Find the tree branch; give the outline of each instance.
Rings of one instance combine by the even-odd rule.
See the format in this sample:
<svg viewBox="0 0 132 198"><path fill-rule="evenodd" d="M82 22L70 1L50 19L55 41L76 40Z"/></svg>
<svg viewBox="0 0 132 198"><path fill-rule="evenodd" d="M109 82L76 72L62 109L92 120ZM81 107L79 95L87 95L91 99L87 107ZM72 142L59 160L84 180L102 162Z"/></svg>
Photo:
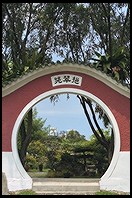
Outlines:
<svg viewBox="0 0 132 198"><path fill-rule="evenodd" d="M79 99L84 111L88 121L93 132L96 137L101 144L108 150L108 144L104 141L103 140L99 134L98 134L93 125L91 119L87 110L84 97L82 96L77 95L77 96Z"/></svg>
<svg viewBox="0 0 132 198"><path fill-rule="evenodd" d="M86 100L84 97L84 99L89 106L90 109L92 113L93 119L99 132L100 132L100 134L104 142L105 141L107 143L108 143L99 125L96 118L95 113L92 106L91 101L87 98Z"/></svg>
<svg viewBox="0 0 132 198"><path fill-rule="evenodd" d="M123 25L123 28L121 38L121 47L123 45L124 37L126 25L129 17L130 9L130 4L128 3L127 13L126 16L125 21Z"/></svg>

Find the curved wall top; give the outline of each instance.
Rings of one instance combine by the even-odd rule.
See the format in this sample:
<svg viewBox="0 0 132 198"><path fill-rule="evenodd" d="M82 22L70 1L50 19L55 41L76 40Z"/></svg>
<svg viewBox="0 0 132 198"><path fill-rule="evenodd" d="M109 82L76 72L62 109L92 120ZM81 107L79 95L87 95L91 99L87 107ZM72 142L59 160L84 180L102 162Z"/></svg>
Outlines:
<svg viewBox="0 0 132 198"><path fill-rule="evenodd" d="M8 95L24 85L30 82L35 79L48 74L59 72L67 71L83 73L93 77L101 81L116 91L122 95L126 96L126 97L130 98L130 89L126 86L124 86L120 83L114 80L109 76L104 73L101 72L101 71L91 67L82 65L82 64L64 63L63 64L59 64L44 66L41 68L39 68L24 75L15 80L4 87L2 89L2 97Z"/></svg>

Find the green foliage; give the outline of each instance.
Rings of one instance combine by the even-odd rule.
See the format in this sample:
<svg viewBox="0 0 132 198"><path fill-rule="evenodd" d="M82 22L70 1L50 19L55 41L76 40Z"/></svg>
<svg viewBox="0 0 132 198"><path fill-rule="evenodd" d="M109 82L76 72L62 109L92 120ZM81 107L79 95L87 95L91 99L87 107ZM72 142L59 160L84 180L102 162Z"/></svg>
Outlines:
<svg viewBox="0 0 132 198"><path fill-rule="evenodd" d="M2 3L2 83L7 84L14 79L22 75L31 70L38 68L53 62L53 57L51 56L55 53L59 59L66 61L90 64L90 58L101 52L100 63L103 61L103 70L104 72L110 69L110 64L108 60L117 58L118 49L123 47L126 56L126 60L119 56L121 67L123 67L123 74L125 73L123 80L130 77L130 8L129 3L85 3L84 4L78 3ZM117 80L119 78L116 72L115 76Z"/></svg>
<svg viewBox="0 0 132 198"><path fill-rule="evenodd" d="M107 152L103 146L99 144L97 140L93 135L90 140L82 139L81 134L78 139L74 142L72 138L67 138L67 134L64 139L64 137L56 138L58 137L51 138L50 136L50 144L47 144L48 151L46 155L48 160L46 166L46 167L51 169L51 170L47 175L47 177L75 177L80 176L85 177L83 176L92 177L99 177L103 175L103 174L106 170L109 164L108 161ZM95 169L94 170L87 168L91 166ZM106 132L107 137L109 137L108 133ZM77 134L79 135L79 131Z"/></svg>
<svg viewBox="0 0 132 198"><path fill-rule="evenodd" d="M35 191L31 190L23 190L18 192L17 191L16 195L37 195L37 193Z"/></svg>
<svg viewBox="0 0 132 198"><path fill-rule="evenodd" d="M41 163L47 160L46 159L43 155L44 147L42 143L45 138L48 134L49 128L44 126L46 121L41 118L38 118L36 109L34 108L32 112L32 120L30 119L29 118L28 114L30 111L26 114L23 120L19 130L18 135L17 142L20 159L23 165L26 169L26 170L30 168L31 167L36 167ZM28 158L30 154L31 155L30 158L34 157L36 161L37 162L31 165L32 160L30 160L30 166L29 164L25 164L25 161L26 157L28 151ZM32 147L35 147L32 145L37 145L35 146L39 147L39 151L36 149L32 149L32 152L30 153ZM39 157L38 159L37 154L39 152ZM29 129L29 123L31 128ZM32 132L32 133L30 132L31 130ZM28 137L28 142L27 140ZM31 141L33 140L34 142ZM25 144L26 142L26 146ZM30 147L29 145L30 143Z"/></svg>
<svg viewBox="0 0 132 198"><path fill-rule="evenodd" d="M66 135L66 139L69 140L71 141L69 142L76 142L82 140L86 139L84 138L86 137L82 135L81 136L79 132L74 130L70 130Z"/></svg>
<svg viewBox="0 0 132 198"><path fill-rule="evenodd" d="M47 154L47 147L42 143L38 140L36 141L32 141L29 145L28 150L27 148L28 155L26 156L30 155L30 159L31 157L36 160L36 164L41 165L41 164L45 164L47 161L46 152ZM32 165L33 167L33 164Z"/></svg>
<svg viewBox="0 0 132 198"><path fill-rule="evenodd" d="M105 191L101 190L101 191L95 193L95 195L120 195L118 193L110 191Z"/></svg>
<svg viewBox="0 0 132 198"><path fill-rule="evenodd" d="M94 60L93 64L95 68L99 69L107 74L111 74L115 80L120 81L123 83L127 79L128 75L129 75L127 70L126 69L127 58L126 53L124 49L124 47L120 47L114 52L113 53L111 57L110 54L102 55L99 53L95 51L95 55L96 55L98 59L94 58L91 58L91 60Z"/></svg>
<svg viewBox="0 0 132 198"><path fill-rule="evenodd" d="M26 164L25 162L26 171L29 171L29 169L33 169L37 167L37 161L35 157L33 155L27 154L26 157Z"/></svg>
<svg viewBox="0 0 132 198"><path fill-rule="evenodd" d="M49 127L45 127L46 119L44 121L42 118L38 118L37 115L38 113L36 109L34 107L33 111L33 115L32 128L33 133L32 131L31 138L34 140L43 140L41 139L48 135ZM24 124L25 132L27 132L28 124L28 113L27 113L24 118ZM20 129L18 133L17 143L18 145L18 149L20 152L21 146L21 138L20 134L21 126Z"/></svg>
<svg viewBox="0 0 132 198"><path fill-rule="evenodd" d="M98 59L92 58L90 59L95 61L95 64L93 61L93 64L95 68L99 68L106 73L108 72L106 71L110 71L111 62L110 61L110 55L106 54L107 55L102 55L95 51L95 55L96 55Z"/></svg>

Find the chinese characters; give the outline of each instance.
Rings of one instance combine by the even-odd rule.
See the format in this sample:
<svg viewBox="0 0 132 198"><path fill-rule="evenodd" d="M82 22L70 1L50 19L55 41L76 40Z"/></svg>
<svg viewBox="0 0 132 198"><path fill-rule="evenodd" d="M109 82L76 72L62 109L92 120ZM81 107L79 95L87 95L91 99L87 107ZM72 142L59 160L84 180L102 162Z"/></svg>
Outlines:
<svg viewBox="0 0 132 198"><path fill-rule="evenodd" d="M68 74L64 74L63 76L62 74L60 75L53 76L51 77L52 85L53 86L55 86L67 84L81 86L82 81L82 77L80 76Z"/></svg>

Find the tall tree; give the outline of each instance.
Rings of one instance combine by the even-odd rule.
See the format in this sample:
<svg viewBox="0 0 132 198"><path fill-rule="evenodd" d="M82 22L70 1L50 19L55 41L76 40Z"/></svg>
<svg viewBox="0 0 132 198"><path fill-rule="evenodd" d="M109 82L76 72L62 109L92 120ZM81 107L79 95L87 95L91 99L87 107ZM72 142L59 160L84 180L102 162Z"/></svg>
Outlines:
<svg viewBox="0 0 132 198"><path fill-rule="evenodd" d="M86 97L78 95L77 97L78 97L82 106L87 119L94 134L98 141L104 146L107 151L108 158L109 164L112 158L114 147L114 136L112 127L111 129L111 138L107 139L109 138L104 134L103 129L101 129L97 121L96 115L95 115L97 111L99 113L99 117L103 119L104 125L106 128L110 123L110 122L106 114L102 108L97 104L94 111L93 105L90 99ZM93 124L91 119L90 114L88 110L87 105L88 105L90 110L92 114L93 120L95 124L95 125ZM97 131L95 127L95 126L97 127Z"/></svg>
<svg viewBox="0 0 132 198"><path fill-rule="evenodd" d="M104 55L109 54L112 63L112 55L122 46L127 57L124 70L126 71L126 76L129 77L130 63L129 64L130 50L130 7L129 3L67 3L2 3L2 62L3 60L2 69L2 78L4 82L7 82L18 75L21 75L27 71L51 62L53 53L56 53L57 55L65 60L90 64L90 57L96 57L95 51L97 51Z"/></svg>
<svg viewBox="0 0 132 198"><path fill-rule="evenodd" d="M38 113L36 109L33 109L29 110L22 121L22 123L18 132L18 148L20 159L23 165L24 166L25 166L26 156L29 144L33 141L32 140L36 142L40 140L42 144L44 139L44 138L48 136L48 127L44 127L46 120L42 120L42 118L37 118L37 115Z"/></svg>

